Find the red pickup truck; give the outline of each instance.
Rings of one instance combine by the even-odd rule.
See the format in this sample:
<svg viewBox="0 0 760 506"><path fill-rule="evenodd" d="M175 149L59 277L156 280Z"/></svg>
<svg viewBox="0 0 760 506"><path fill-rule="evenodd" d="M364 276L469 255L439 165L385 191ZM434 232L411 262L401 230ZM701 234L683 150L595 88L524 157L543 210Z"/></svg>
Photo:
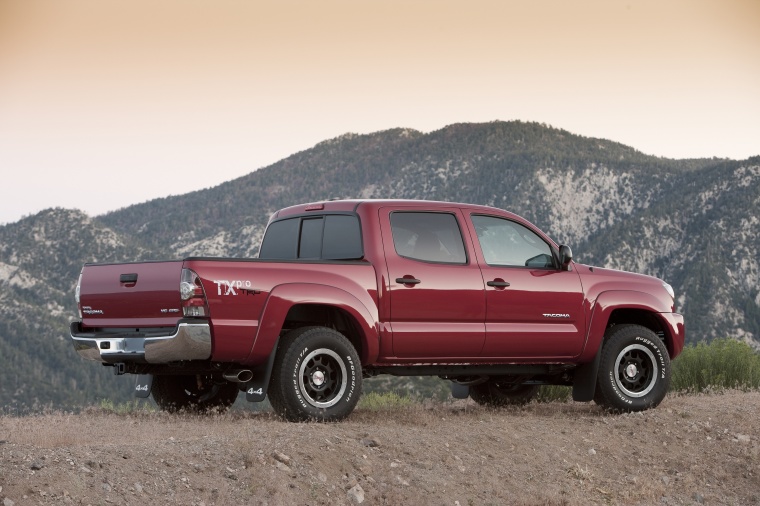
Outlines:
<svg viewBox="0 0 760 506"><path fill-rule="evenodd" d="M287 420L338 420L351 414L361 394L363 378L379 375L434 375L452 381L452 394L491 406L527 402L541 384L572 385L575 401L594 401L610 411L638 411L659 405L669 387L672 360L682 351L685 333L683 316L675 312L673 288L657 278L574 263L570 247L558 245L528 221L511 213L490 207L444 202L389 200L342 200L299 205L280 210L269 219L257 259L191 257L180 261L85 265L75 291L81 318L70 325L71 340L81 356L114 367L117 374L137 374L136 395L153 397L162 410L228 408L242 390L250 401L263 401L267 395L275 411Z"/></svg>

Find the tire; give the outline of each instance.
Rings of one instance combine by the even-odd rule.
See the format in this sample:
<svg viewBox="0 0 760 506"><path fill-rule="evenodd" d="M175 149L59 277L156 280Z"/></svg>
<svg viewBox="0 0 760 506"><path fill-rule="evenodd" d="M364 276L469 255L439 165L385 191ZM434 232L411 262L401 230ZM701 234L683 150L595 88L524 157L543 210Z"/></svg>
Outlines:
<svg viewBox="0 0 760 506"><path fill-rule="evenodd" d="M153 378L151 392L152 396L157 405L164 411L173 412L185 411L194 412L203 412L211 410L226 411L235 401L239 392L239 386L228 381L220 382L214 381L210 375L158 375Z"/></svg>
<svg viewBox="0 0 760 506"><path fill-rule="evenodd" d="M671 364L667 349L662 340L652 331L640 325L617 325L607 330L601 356L594 401L608 411L617 412L632 412L641 411L655 407L663 400L669 388L671 373Z"/></svg>
<svg viewBox="0 0 760 506"><path fill-rule="evenodd" d="M288 421L313 421L328 422L341 420L346 417L354 410L362 391L362 376L360 360L354 347L343 335L336 331L325 327L305 327L292 331L283 337L277 353L268 392L270 403L277 414Z"/></svg>
<svg viewBox="0 0 760 506"><path fill-rule="evenodd" d="M470 396L476 403L486 406L499 407L511 405L523 405L528 403L536 394L539 388L539 385L519 384L509 383L497 378L492 378L485 382L470 387Z"/></svg>

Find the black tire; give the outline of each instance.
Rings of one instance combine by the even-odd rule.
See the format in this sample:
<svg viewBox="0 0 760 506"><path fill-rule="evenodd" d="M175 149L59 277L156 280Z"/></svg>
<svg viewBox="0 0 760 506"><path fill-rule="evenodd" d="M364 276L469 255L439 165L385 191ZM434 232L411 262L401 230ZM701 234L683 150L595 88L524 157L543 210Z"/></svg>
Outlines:
<svg viewBox="0 0 760 506"><path fill-rule="evenodd" d="M202 412L211 410L226 411L235 401L239 392L239 388L237 384L222 380L217 382L210 375L158 375L153 378L151 393L155 402L162 410L170 412L186 411L193 412Z"/></svg>
<svg viewBox="0 0 760 506"><path fill-rule="evenodd" d="M516 384L505 381L498 378L492 378L485 382L470 387L470 396L476 403L486 406L499 407L511 405L523 405L528 403L536 394L539 388L539 385L521 384Z"/></svg>
<svg viewBox="0 0 760 506"><path fill-rule="evenodd" d="M664 398L669 388L671 373L671 363L665 343L652 331L640 325L619 325L609 328L606 334L601 356L594 401L605 409L615 412L634 412L656 407Z"/></svg>
<svg viewBox="0 0 760 506"><path fill-rule="evenodd" d="M354 410L362 391L362 376L360 360L354 347L343 335L336 331L325 327L305 327L292 331L283 337L280 343L272 373L268 394L271 405L277 414L288 421L318 421L325 422L341 420L346 417Z"/></svg>

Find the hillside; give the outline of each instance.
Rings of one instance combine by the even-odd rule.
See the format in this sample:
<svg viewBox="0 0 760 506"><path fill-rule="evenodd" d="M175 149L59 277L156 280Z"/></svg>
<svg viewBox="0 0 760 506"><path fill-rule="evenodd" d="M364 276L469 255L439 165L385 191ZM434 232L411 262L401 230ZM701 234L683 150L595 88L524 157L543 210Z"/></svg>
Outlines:
<svg viewBox="0 0 760 506"><path fill-rule="evenodd" d="M495 411L464 401L447 404L414 405L381 410L359 409L345 422L335 424L285 423L266 413L253 414L242 412L204 417L138 411L120 415L94 409L82 415L56 413L24 418L0 417L0 499L6 504L68 504L227 505L231 504L390 505L546 505L757 504L760 500L757 477L760 473L760 392L670 397L657 409L635 414L610 415L591 404L536 404Z"/></svg>
<svg viewBox="0 0 760 506"><path fill-rule="evenodd" d="M93 218L75 210L51 209L0 228L0 308L6 316L0 323L0 404L13 413L48 405L72 407L90 404L102 398L127 399L131 378L114 378L109 369L80 361L65 338L69 321L75 314L73 291L79 270L85 262L177 258L190 255L255 256L269 214L286 205L337 197L438 199L493 205L521 214L573 249L578 261L656 275L670 282L676 290L679 306L686 316L688 341L695 342L726 336L740 338L760 349L760 299L757 248L760 238L760 157L739 161L711 159L671 160L645 155L632 148L608 140L588 138L536 123L497 122L481 124L457 124L426 134L405 128L364 135L349 134L330 140L237 179L212 188L151 201Z"/></svg>

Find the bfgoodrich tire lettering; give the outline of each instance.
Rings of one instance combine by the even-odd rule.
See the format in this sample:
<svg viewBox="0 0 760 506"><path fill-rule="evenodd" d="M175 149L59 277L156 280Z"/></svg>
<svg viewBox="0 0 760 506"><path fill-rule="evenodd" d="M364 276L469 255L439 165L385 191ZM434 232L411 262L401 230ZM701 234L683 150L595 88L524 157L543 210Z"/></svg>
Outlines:
<svg viewBox="0 0 760 506"><path fill-rule="evenodd" d="M650 330L638 325L619 325L608 329L603 347L594 400L606 409L613 411L640 411L657 406L664 398L669 388L671 368L668 352L662 340Z"/></svg>
<svg viewBox="0 0 760 506"><path fill-rule="evenodd" d="M361 394L362 384L361 365L355 348L343 335L332 329L321 327L306 327L289 332L281 341L277 354L268 393L270 402L279 415L289 421L334 421L342 419L349 415L355 407Z"/></svg>

